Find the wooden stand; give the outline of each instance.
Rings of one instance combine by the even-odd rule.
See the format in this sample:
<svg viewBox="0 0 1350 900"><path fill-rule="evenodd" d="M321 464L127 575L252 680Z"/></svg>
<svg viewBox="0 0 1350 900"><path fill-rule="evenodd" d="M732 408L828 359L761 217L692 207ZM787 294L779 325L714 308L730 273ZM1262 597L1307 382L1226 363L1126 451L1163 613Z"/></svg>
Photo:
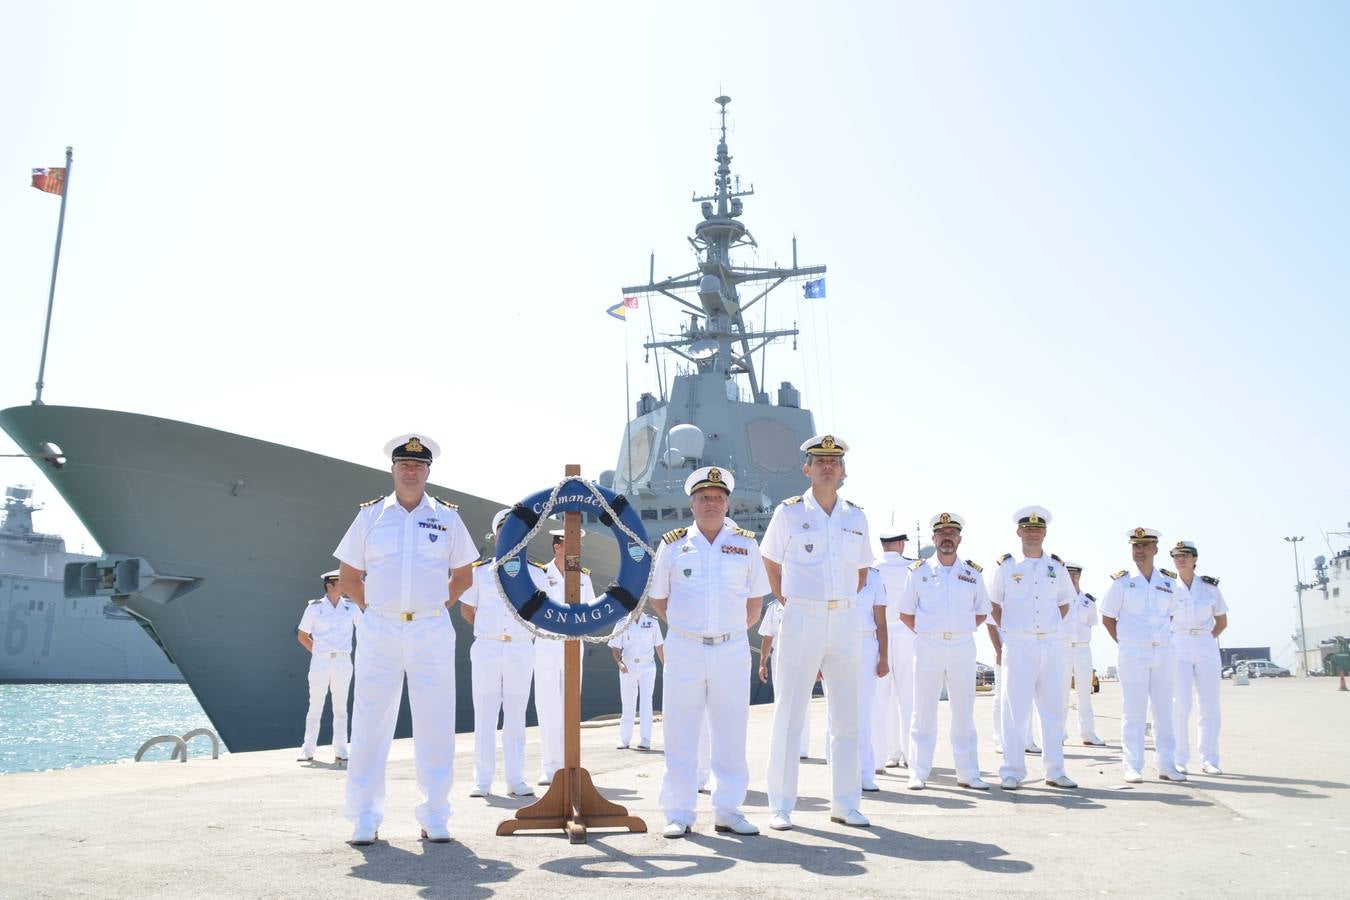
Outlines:
<svg viewBox="0 0 1350 900"><path fill-rule="evenodd" d="M626 808L606 800L595 788L589 772L580 766L580 680L581 652L580 641L570 639L565 645L564 668L564 767L556 772L545 795L536 802L517 811L515 817L501 822L496 829L496 835L509 835L521 830L540 830L563 829L572 844L585 843L588 827L623 828L636 833L646 833L646 822L639 817L629 816ZM569 604L580 604L580 513L566 512L564 516L565 598ZM580 477L580 465L566 465L566 477Z"/></svg>

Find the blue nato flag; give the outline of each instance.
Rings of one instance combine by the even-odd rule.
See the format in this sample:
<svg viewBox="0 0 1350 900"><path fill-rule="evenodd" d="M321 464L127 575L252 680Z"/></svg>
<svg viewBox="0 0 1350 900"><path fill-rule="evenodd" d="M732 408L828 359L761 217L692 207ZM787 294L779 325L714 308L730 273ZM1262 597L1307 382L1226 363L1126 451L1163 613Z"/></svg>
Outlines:
<svg viewBox="0 0 1350 900"><path fill-rule="evenodd" d="M804 297L807 299L822 299L826 297L826 288L825 277L804 282Z"/></svg>

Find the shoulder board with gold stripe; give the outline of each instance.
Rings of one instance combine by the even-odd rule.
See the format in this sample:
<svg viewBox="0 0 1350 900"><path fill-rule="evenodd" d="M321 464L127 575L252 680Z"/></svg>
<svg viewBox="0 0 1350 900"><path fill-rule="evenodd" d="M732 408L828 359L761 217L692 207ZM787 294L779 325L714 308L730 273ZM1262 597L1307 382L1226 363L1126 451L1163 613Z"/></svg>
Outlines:
<svg viewBox="0 0 1350 900"><path fill-rule="evenodd" d="M320 602L326 598L316 598L308 601L306 605L312 605L316 604Z"/></svg>
<svg viewBox="0 0 1350 900"><path fill-rule="evenodd" d="M1093 602L1097 602L1096 598L1090 593L1085 593L1084 596L1088 599Z"/></svg>
<svg viewBox="0 0 1350 900"><path fill-rule="evenodd" d="M688 527L682 527L666 532L663 536L663 542L669 544L676 542L684 538L688 532Z"/></svg>
<svg viewBox="0 0 1350 900"><path fill-rule="evenodd" d="M1178 577L1177 573L1164 568L1160 568L1161 573L1165 576L1174 579Z"/></svg>
<svg viewBox="0 0 1350 900"><path fill-rule="evenodd" d="M754 539L756 536L756 532L737 527L735 533L743 537L750 539Z"/></svg>
<svg viewBox="0 0 1350 900"><path fill-rule="evenodd" d="M1206 575L1202 575L1201 578L1202 581L1213 586L1218 586L1219 582L1219 578L1212 576Z"/></svg>
<svg viewBox="0 0 1350 900"><path fill-rule="evenodd" d="M458 504L450 502L438 497L435 497L434 500L441 505L451 509L459 509Z"/></svg>
<svg viewBox="0 0 1350 900"><path fill-rule="evenodd" d="M973 569L977 572L982 572L982 568L983 567L971 560L965 560L965 564L969 567Z"/></svg>
<svg viewBox="0 0 1350 900"><path fill-rule="evenodd" d="M546 570L548 566L548 563L540 562L530 559L529 564L534 566L542 570Z"/></svg>
<svg viewBox="0 0 1350 900"><path fill-rule="evenodd" d="M1128 574L1128 570L1121 570L1110 575L1113 580L1118 580Z"/></svg>
<svg viewBox="0 0 1350 900"><path fill-rule="evenodd" d="M472 563L472 567L475 568L485 565L492 561L489 559L481 559Z"/></svg>
<svg viewBox="0 0 1350 900"><path fill-rule="evenodd" d="M1000 565L1004 562L1012 558L1012 554L1008 553L1004 553L997 561L997 564Z"/></svg>
<svg viewBox="0 0 1350 900"><path fill-rule="evenodd" d="M359 504L359 507L362 508L368 507L381 501L384 499L385 495L382 495L377 497Z"/></svg>
<svg viewBox="0 0 1350 900"><path fill-rule="evenodd" d="M794 497L785 498L780 505L789 506L798 503L803 499L802 495L792 496Z"/></svg>
<svg viewBox="0 0 1350 900"><path fill-rule="evenodd" d="M849 499L848 504L852 507L861 510L864 508L861 505Z"/></svg>
<svg viewBox="0 0 1350 900"><path fill-rule="evenodd" d="M911 563L907 568L912 571L921 568L924 564L924 560L918 559Z"/></svg>
<svg viewBox="0 0 1350 900"><path fill-rule="evenodd" d="M1051 559L1062 564L1063 564L1063 560L1055 554L1050 554Z"/></svg>
<svg viewBox="0 0 1350 900"><path fill-rule="evenodd" d="M591 574L591 570L588 568L583 566L581 570L583 574L585 574L589 576Z"/></svg>

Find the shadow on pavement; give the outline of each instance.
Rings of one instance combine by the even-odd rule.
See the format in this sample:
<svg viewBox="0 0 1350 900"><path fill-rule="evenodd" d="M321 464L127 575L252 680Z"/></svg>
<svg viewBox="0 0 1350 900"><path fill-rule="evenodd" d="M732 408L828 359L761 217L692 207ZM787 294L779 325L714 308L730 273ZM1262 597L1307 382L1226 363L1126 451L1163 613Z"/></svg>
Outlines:
<svg viewBox="0 0 1350 900"><path fill-rule="evenodd" d="M392 846L382 840L370 846L351 848L364 857L364 861L352 868L350 877L379 884L408 885L419 888L418 895L424 897L484 898L496 894L492 886L502 884L522 871L511 863L479 857L458 841L447 845L421 843L421 853Z"/></svg>

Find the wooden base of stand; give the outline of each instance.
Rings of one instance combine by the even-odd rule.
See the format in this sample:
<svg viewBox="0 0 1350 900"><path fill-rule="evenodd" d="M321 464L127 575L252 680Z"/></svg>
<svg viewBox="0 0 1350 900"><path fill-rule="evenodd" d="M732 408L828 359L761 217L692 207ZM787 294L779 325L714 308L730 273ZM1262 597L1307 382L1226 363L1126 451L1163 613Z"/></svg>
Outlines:
<svg viewBox="0 0 1350 900"><path fill-rule="evenodd" d="M647 829L645 821L638 817L630 816L626 808L605 799L595 788L588 770L576 767L558 770L544 796L534 803L517 811L516 816L499 824L496 831L499 836L512 834L520 830L564 830L572 844L586 843L587 828L622 828L634 833L645 833Z"/></svg>

